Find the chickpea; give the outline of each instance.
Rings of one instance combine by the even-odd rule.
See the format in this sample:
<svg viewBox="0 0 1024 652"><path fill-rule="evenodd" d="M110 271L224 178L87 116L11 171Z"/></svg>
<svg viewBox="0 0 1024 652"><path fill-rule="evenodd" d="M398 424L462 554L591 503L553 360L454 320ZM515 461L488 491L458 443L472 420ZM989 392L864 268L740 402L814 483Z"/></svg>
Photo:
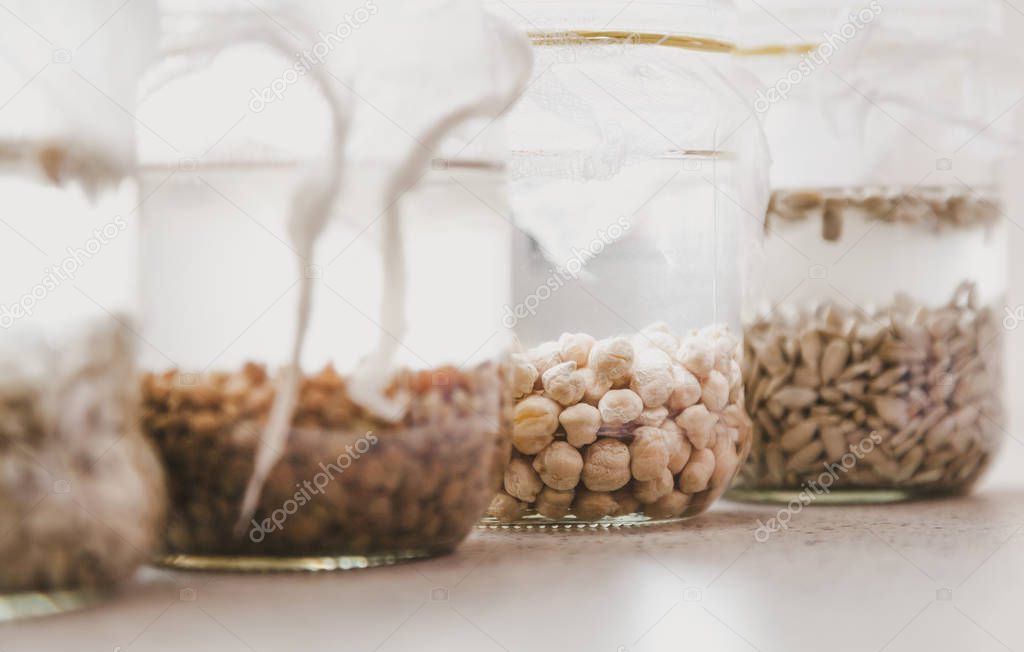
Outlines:
<svg viewBox="0 0 1024 652"><path fill-rule="evenodd" d="M742 431L746 426L750 425L750 420L742 405L734 403L727 406L721 415L721 422L729 426Z"/></svg>
<svg viewBox="0 0 1024 652"><path fill-rule="evenodd" d="M739 436L739 432L732 428L726 428L736 434L734 439L731 433L724 433L720 432L713 450L716 462L715 468L709 481L709 488L724 487L731 481L739 465L739 457L734 443Z"/></svg>
<svg viewBox="0 0 1024 652"><path fill-rule="evenodd" d="M727 375L727 378L730 388L742 387L742 369L739 363L735 358L731 358L729 364L729 371Z"/></svg>
<svg viewBox="0 0 1024 652"><path fill-rule="evenodd" d="M640 420L641 424L645 426L659 427L666 422L669 412L667 408L663 406L655 408L646 409L641 413Z"/></svg>
<svg viewBox="0 0 1024 652"><path fill-rule="evenodd" d="M509 463L504 476L504 487L506 492L513 497L528 503L533 502L543 487L541 479L527 461L521 458L515 458Z"/></svg>
<svg viewBox="0 0 1024 652"><path fill-rule="evenodd" d="M669 399L669 407L673 410L683 410L697 403L701 396L702 387L698 379L688 370L685 367L674 365L672 369L674 386Z"/></svg>
<svg viewBox="0 0 1024 652"><path fill-rule="evenodd" d="M674 488L674 479L672 474L667 468L663 467L656 477L646 481L638 481L634 483L634 495L639 502L645 504L650 504L655 502L664 496L671 493Z"/></svg>
<svg viewBox="0 0 1024 652"><path fill-rule="evenodd" d="M599 401L598 407L603 422L608 425L623 425L639 418L644 408L643 402L637 394L629 389L609 390Z"/></svg>
<svg viewBox="0 0 1024 652"><path fill-rule="evenodd" d="M539 374L543 375L548 369L562 362L559 345L555 342L547 342L527 351L527 357L537 370Z"/></svg>
<svg viewBox="0 0 1024 652"><path fill-rule="evenodd" d="M702 403L690 407L685 410L676 418L676 422L682 429L689 440L696 449L703 449L710 445L713 433L713 429L718 420L718 415L711 413Z"/></svg>
<svg viewBox="0 0 1024 652"><path fill-rule="evenodd" d="M704 405L710 410L714 412L718 412L722 410L728 402L729 394L729 385L727 379L718 370L711 370L702 385L702 397Z"/></svg>
<svg viewBox="0 0 1024 652"><path fill-rule="evenodd" d="M576 371L576 363L571 361L551 366L542 376L542 384L546 395L564 406L569 406L579 402L583 398L586 388L586 376Z"/></svg>
<svg viewBox="0 0 1024 652"><path fill-rule="evenodd" d="M638 334L632 338L632 342L635 348L641 348L652 347L660 350L670 356L674 356L679 348L679 341L670 331L663 321L657 324L646 327Z"/></svg>
<svg viewBox="0 0 1024 652"><path fill-rule="evenodd" d="M629 448L623 442L609 438L602 438L587 448L584 454L584 464L582 474L583 483L588 490L601 492L614 491L625 486L631 480Z"/></svg>
<svg viewBox="0 0 1024 652"><path fill-rule="evenodd" d="M715 469L715 456L711 449L695 450L679 478L679 489L686 494L698 493L708 488L708 484Z"/></svg>
<svg viewBox="0 0 1024 652"><path fill-rule="evenodd" d="M585 520L598 520L618 512L618 505L610 492L602 491L592 491L585 489L577 490L573 506L573 511L578 518Z"/></svg>
<svg viewBox="0 0 1024 652"><path fill-rule="evenodd" d="M698 336L706 341L711 343L716 353L716 357L730 357L734 355L738 352L740 343L737 337L726 327L720 324L716 324L703 328L698 332Z"/></svg>
<svg viewBox="0 0 1024 652"><path fill-rule="evenodd" d="M520 519L523 515L525 508L524 504L519 501L515 498L504 492L499 492L492 500L488 509L488 515L502 522L511 522Z"/></svg>
<svg viewBox="0 0 1024 652"><path fill-rule="evenodd" d="M729 403L745 404L745 387L742 381L734 383L730 376L730 380Z"/></svg>
<svg viewBox="0 0 1024 652"><path fill-rule="evenodd" d="M578 371L584 377L586 384L586 388L583 400L587 403L596 406L600 400L612 387L612 381L598 376L594 370L589 368L585 368Z"/></svg>
<svg viewBox="0 0 1024 652"><path fill-rule="evenodd" d="M537 368L531 363L527 357L521 354L512 354L510 357L511 373L511 383L514 398L518 399L527 395L532 392L539 375Z"/></svg>
<svg viewBox="0 0 1024 652"><path fill-rule="evenodd" d="M715 437L715 441L712 447L716 454L720 445L727 444L734 447L740 438L740 430L723 422L719 422L714 429Z"/></svg>
<svg viewBox="0 0 1024 652"><path fill-rule="evenodd" d="M539 453L533 460L533 468L539 475L544 484L553 489L566 491L574 489L579 482L583 466L583 458L577 449L565 442L556 440Z"/></svg>
<svg viewBox="0 0 1024 652"><path fill-rule="evenodd" d="M675 422L671 421L666 421L661 428L666 446L669 456L668 468L674 475L680 473L689 459L693 450L692 445Z"/></svg>
<svg viewBox="0 0 1024 652"><path fill-rule="evenodd" d="M690 498L679 491L674 490L645 507L645 513L652 518L675 518L683 515L688 507Z"/></svg>
<svg viewBox="0 0 1024 652"><path fill-rule="evenodd" d="M635 354L632 344L626 338L618 337L598 341L593 345L588 358L588 366L595 371L598 377L608 380L613 383L625 381L629 377Z"/></svg>
<svg viewBox="0 0 1024 652"><path fill-rule="evenodd" d="M633 372L629 386L631 390L640 396L645 407L654 408L662 405L667 402L674 388L671 359L659 349L646 349L637 353L633 367Z"/></svg>
<svg viewBox="0 0 1024 652"><path fill-rule="evenodd" d="M540 396L530 396L517 404L514 409L512 441L514 447L521 453L531 455L538 453L554 439L554 434L558 426L558 418L561 408L556 402L548 398Z"/></svg>
<svg viewBox="0 0 1024 652"><path fill-rule="evenodd" d="M575 362L578 368L582 368L587 366L589 354L596 340L588 334L580 333L575 334L567 333L563 333L559 339L560 352L562 360Z"/></svg>
<svg viewBox="0 0 1024 652"><path fill-rule="evenodd" d="M719 370L724 375L728 376L731 363L734 362L740 351L738 341L732 334L727 331L723 331L717 338L713 340L713 348L715 356L715 368Z"/></svg>
<svg viewBox="0 0 1024 652"><path fill-rule="evenodd" d="M714 350L710 344L702 338L692 338L684 341L677 354L677 358L690 372L699 377L705 377L714 367L715 359Z"/></svg>
<svg viewBox="0 0 1024 652"><path fill-rule="evenodd" d="M571 506L575 496L575 492L571 490L557 490L550 487L545 487L539 495L535 507L536 511L544 517L552 519L559 519L565 517Z"/></svg>
<svg viewBox="0 0 1024 652"><path fill-rule="evenodd" d="M563 410L559 416L559 421L562 425L567 435L567 442L578 449L597 440L597 434L601 424L601 418L599 410L594 406L584 403L579 403Z"/></svg>
<svg viewBox="0 0 1024 652"><path fill-rule="evenodd" d="M629 446L630 460L632 476L637 480L644 481L656 480L669 465L669 453L664 440L664 435L661 430L651 427L643 427L635 429L633 442Z"/></svg>

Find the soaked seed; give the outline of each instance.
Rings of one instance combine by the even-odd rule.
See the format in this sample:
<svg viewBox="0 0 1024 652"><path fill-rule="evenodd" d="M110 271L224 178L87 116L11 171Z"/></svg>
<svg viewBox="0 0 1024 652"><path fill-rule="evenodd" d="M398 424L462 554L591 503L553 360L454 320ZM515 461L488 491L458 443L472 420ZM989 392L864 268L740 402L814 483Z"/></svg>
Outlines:
<svg viewBox="0 0 1024 652"><path fill-rule="evenodd" d="M785 432L780 440L780 444L783 451L789 452L793 452L801 449L811 441L818 428L818 424L814 421L806 420L790 429Z"/></svg>
<svg viewBox="0 0 1024 652"><path fill-rule="evenodd" d="M838 339L834 339L825 347L822 358L821 369L821 377L823 383L828 384L841 373L849 358L850 349L848 343L844 340Z"/></svg>
<svg viewBox="0 0 1024 652"><path fill-rule="evenodd" d="M948 305L934 308L917 303L907 295L899 295L890 306L871 314L828 303L802 314L777 316L747 328L747 377L755 380L748 388L747 405L757 432L750 460L752 470L743 477L748 484L793 487L812 478L819 457L835 460L874 432L884 439L868 465L839 479L838 487L933 486L952 489L976 479L991 458L1003 432L990 424L1003 422L1004 410L1001 398L1000 335L992 307L970 308L971 283L963 285ZM991 351L984 353L978 345L982 331L991 332ZM766 446L772 446L770 464Z"/></svg>
<svg viewBox="0 0 1024 652"><path fill-rule="evenodd" d="M815 440L805 446L791 456L787 462L786 469L790 471L804 471L817 462L824 450L824 445L821 441Z"/></svg>
<svg viewBox="0 0 1024 652"><path fill-rule="evenodd" d="M779 390L773 396L774 401L786 409L798 409L809 406L816 401L818 397L818 393L811 389L797 386L790 386Z"/></svg>
<svg viewBox="0 0 1024 652"><path fill-rule="evenodd" d="M823 213L823 229L822 236L825 241L832 242L838 241L841 237L843 216L842 207L835 199L830 199L825 202Z"/></svg>

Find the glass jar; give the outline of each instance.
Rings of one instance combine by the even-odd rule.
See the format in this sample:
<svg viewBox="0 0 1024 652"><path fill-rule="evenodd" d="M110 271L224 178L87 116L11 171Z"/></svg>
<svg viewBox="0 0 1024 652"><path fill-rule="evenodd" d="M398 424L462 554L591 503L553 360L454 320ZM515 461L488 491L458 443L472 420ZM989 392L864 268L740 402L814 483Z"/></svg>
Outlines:
<svg viewBox="0 0 1024 652"><path fill-rule="evenodd" d="M772 189L763 248L745 311L747 409L755 423L753 452L731 496L759 500L838 502L878 502L966 491L973 486L997 453L1005 434L1002 308L1007 279L1007 230L998 189L1000 137L991 123L1001 106L986 45L996 38L993 3L869 3L852 13L837 6L809 11L786 3L750 8L747 48L740 59L765 85L755 98L773 151ZM813 39L810 45L798 41L799 34Z"/></svg>
<svg viewBox="0 0 1024 652"><path fill-rule="evenodd" d="M164 482L158 460L138 429L138 390L135 378L135 318L137 307L131 281L136 227L130 215L134 190L129 183L93 203L76 189L60 190L24 179L4 177L0 182L5 197L16 199L21 209L3 220L11 235L0 243L0 431L0 522L5 523L0 545L0 620L67 609L91 603L131 576L155 548L164 510Z"/></svg>
<svg viewBox="0 0 1024 652"><path fill-rule="evenodd" d="M326 42L333 50L284 88L271 80L288 61L258 42L224 51L202 72L171 82L150 99L143 119L178 145L180 154L150 141L144 176L143 269L145 325L144 430L156 445L169 477L171 506L162 562L184 568L251 570L357 569L450 552L459 544L484 512L503 471L507 436L502 366L509 344L498 319L509 290L509 225L491 212L504 204L504 161L492 135L501 123L484 114L457 129L424 135L423 124L439 107L419 97L420 86L462 75L470 87L478 63L493 75L490 57L512 54L480 47L477 58L453 61L445 48L414 66L396 67L387 55L372 60L363 50L388 35L399 40L424 19L420 10L395 6L393 13L362 25L344 45L325 31L301 49L316 54ZM346 180L314 242L303 240L297 211L318 181L334 172L338 161ZM319 154L341 125L349 131L343 160ZM179 129L181 97L203 98L188 105L198 118ZM454 21L447 15L428 36L448 38ZM353 81L337 62L360 62ZM338 94L345 100L332 108L322 100ZM415 175L396 186L396 172ZM480 39L501 36L498 25ZM327 14L316 25L332 24ZM430 139L445 136L439 148Z"/></svg>
<svg viewBox="0 0 1024 652"><path fill-rule="evenodd" d="M493 9L521 23L534 41L535 79L509 118L512 150L510 199L515 225L514 303L504 307L503 324L515 331L521 349L512 360L514 401L513 454L500 492L492 504L485 525L523 527L623 526L666 522L701 514L725 491L750 447L750 432L740 375L740 306L745 248L761 229L755 189L765 168L756 164L758 125L733 89L730 68L732 13L729 3L583 2L496 2Z"/></svg>
<svg viewBox="0 0 1024 652"><path fill-rule="evenodd" d="M0 112L0 193L8 208L0 219L0 611L0 621L79 608L108 596L118 585L128 580L155 549L164 510L164 480L156 456L139 431L135 352L138 309L135 276L137 186L130 181L131 129L124 133L123 112L93 84L133 86L130 68L145 57L138 51L130 64L100 63L112 49L122 55L132 50L133 38L147 32L146 10L140 5L127 10L96 36L92 49L78 53L74 70L51 58L72 53L39 46L39 38L15 23L14 13L0 21L7 46L0 62L0 93L9 99ZM24 3L11 9L57 42L80 42L103 17L96 6L66 7L81 23L51 6L45 9ZM131 108L134 98L117 96Z"/></svg>

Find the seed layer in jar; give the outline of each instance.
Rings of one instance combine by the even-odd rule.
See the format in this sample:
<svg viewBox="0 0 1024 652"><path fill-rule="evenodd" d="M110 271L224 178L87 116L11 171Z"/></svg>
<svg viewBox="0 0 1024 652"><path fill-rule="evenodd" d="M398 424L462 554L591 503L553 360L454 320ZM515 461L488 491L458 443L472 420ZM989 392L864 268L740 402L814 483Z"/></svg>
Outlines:
<svg viewBox="0 0 1024 652"><path fill-rule="evenodd" d="M0 531L0 593L41 592L107 588L125 580L155 551L165 506L164 480L155 454L138 430L137 412L138 397L130 336L120 324L112 321L67 337L58 350L34 341L4 349L0 357Z"/></svg>
<svg viewBox="0 0 1024 652"><path fill-rule="evenodd" d="M923 187L910 191L881 188L776 190L771 196L765 223L766 230L778 228L780 224L820 219L823 240L833 242L842 239L845 218L852 213L871 221L913 225L933 231L948 229L980 227L991 225L999 219L1000 213L997 201L991 197L977 194L954 193L945 188Z"/></svg>
<svg viewBox="0 0 1024 652"><path fill-rule="evenodd" d="M751 425L745 413L738 340L723 326L711 326L679 338L664 324L650 325L634 337L614 337L598 340L588 334L570 333L512 357L511 372L515 404L512 433L513 454L504 478L503 490L492 500L489 517L506 524L527 517L596 521L639 514L656 520L699 514L727 488L749 448Z"/></svg>
<svg viewBox="0 0 1024 652"><path fill-rule="evenodd" d="M832 488L912 488L924 491L953 491L968 488L982 473L1000 444L1003 430L1001 331L993 308L979 306L972 283L961 284L947 305L928 308L902 295L892 304L871 314L830 304L789 317L777 312L747 328L744 371L748 410L754 422L754 446L738 485L751 488L798 489L830 472Z"/></svg>
<svg viewBox="0 0 1024 652"><path fill-rule="evenodd" d="M275 385L263 366L251 362L237 372L194 376L171 371L144 377L144 430L156 445L168 472L172 507L164 545L169 553L218 555L327 556L449 551L463 539L483 512L497 484L507 452L507 429L502 428L501 393L504 384L496 366L489 363L468 371L448 367L425 371L396 373L387 394L406 403L404 413L397 422L384 421L358 406L349 395L348 382L330 367L302 379L286 450L269 476L248 531L241 537L232 532L253 467L258 442L274 401Z"/></svg>

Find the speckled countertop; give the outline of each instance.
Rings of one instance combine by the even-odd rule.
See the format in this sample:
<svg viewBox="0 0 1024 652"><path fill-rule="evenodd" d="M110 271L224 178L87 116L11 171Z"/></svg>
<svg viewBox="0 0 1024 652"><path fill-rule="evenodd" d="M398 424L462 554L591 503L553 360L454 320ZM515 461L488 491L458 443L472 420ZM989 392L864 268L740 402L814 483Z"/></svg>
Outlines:
<svg viewBox="0 0 1024 652"><path fill-rule="evenodd" d="M546 532L477 531L455 555L395 567L336 573L256 576L180 573L147 568L130 588L107 604L80 612L0 626L0 652L32 652L81 650L149 652L164 651L420 650L467 651L605 650L611 652L654 650L972 650L1024 650L1024 487L1000 485L966 498L869 507L813 507L794 515L788 529L756 540L758 523L774 516L779 508L723 502L702 518L673 527L607 531Z"/></svg>

